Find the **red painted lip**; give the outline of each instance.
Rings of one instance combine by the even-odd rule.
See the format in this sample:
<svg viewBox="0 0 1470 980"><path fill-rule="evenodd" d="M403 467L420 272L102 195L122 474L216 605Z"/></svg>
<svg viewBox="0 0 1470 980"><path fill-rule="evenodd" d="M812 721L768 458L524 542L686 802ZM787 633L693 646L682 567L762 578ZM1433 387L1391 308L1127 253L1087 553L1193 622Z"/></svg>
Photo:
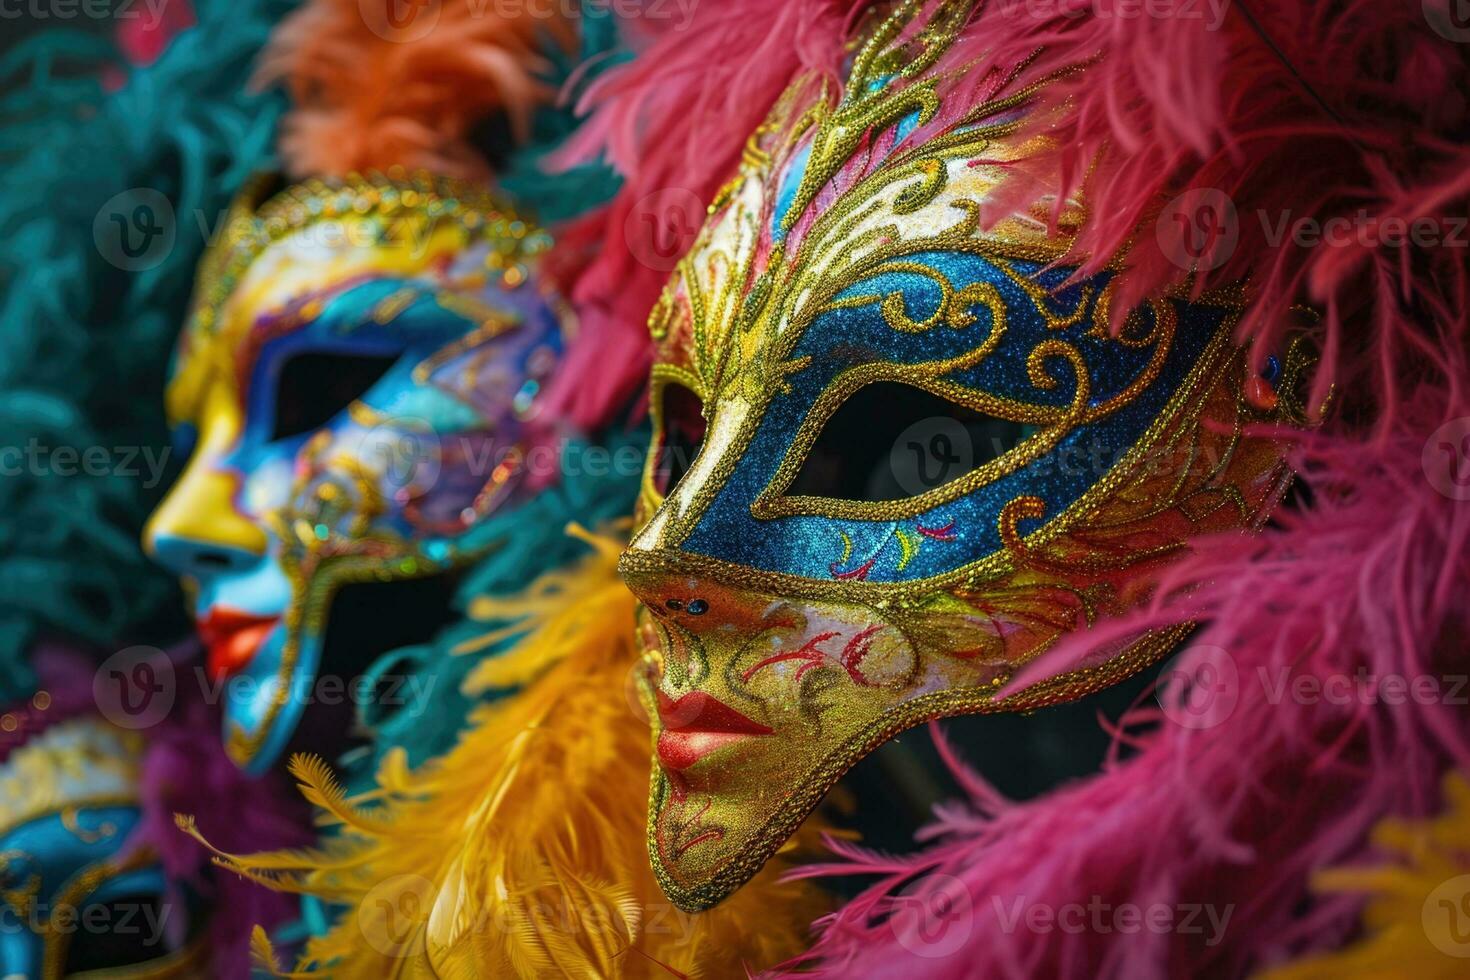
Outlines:
<svg viewBox="0 0 1470 980"><path fill-rule="evenodd" d="M673 700L660 691L658 695L658 712L663 725L657 744L657 754L662 765L670 770L679 771L686 769L713 752L732 743L749 737L771 735L773 730L750 719L733 708L703 692L693 691Z"/></svg>
<svg viewBox="0 0 1470 980"><path fill-rule="evenodd" d="M197 631L207 650L207 668L212 678L217 680L229 677L245 667L279 621L280 616L262 616L224 607L212 607L206 617L197 620Z"/></svg>

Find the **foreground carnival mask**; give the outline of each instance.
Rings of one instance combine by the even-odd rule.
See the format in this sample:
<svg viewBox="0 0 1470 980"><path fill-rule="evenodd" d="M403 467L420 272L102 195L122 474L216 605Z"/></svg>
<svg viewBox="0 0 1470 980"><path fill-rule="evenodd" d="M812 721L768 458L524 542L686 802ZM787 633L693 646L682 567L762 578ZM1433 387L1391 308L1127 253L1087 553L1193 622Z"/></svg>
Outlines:
<svg viewBox="0 0 1470 980"><path fill-rule="evenodd" d="M51 980L62 976L124 979L204 976L208 949L199 940L189 942L176 894L170 899L158 857L149 848L125 846L142 819L138 794L141 736L115 728L92 716L57 723L0 756L0 977Z"/></svg>
<svg viewBox="0 0 1470 980"><path fill-rule="evenodd" d="M195 446L185 472L151 520L144 537L149 551L190 585L211 674L224 685L226 745L237 765L259 772L281 754L307 705L313 703L332 601L348 583L404 581L465 566L497 543L490 518L512 499L526 474L536 393L561 356L561 325L553 303L533 283L535 257L548 246L547 238L483 191L446 180L396 175L309 182L282 190L263 205L269 187L257 186L242 196L201 268L194 311L182 338L166 401L172 426ZM413 614L397 602L377 601L353 612L399 644L420 637L400 635Z"/></svg>
<svg viewBox="0 0 1470 980"><path fill-rule="evenodd" d="M964 17L964 5L949 5L926 30L899 36L913 3L858 50L842 101L833 108L819 83L794 85L750 141L738 176L717 195L702 231L665 290L649 324L658 349L650 396L656 431L640 505L640 527L620 566L643 605L639 628L657 744L648 829L652 863L669 898L689 911L711 907L752 876L851 765L901 730L946 715L1028 709L1085 696L1160 658L1189 627L1138 636L1075 669L997 699L1008 678L1064 636L1144 599L1156 567L1198 533L1259 525L1289 476L1272 441L1242 436L1246 423L1285 418L1290 364L1250 378L1230 335L1239 302L1231 296L1160 300L1132 312L1118 337L1107 332L1112 271L1081 282L1052 266L1085 213L1077 203L1061 208L1061 237L1047 237L1047 214L1020 214L982 230L978 211L1009 162L1027 152L1016 134L1026 94L965 106L943 103L936 63ZM699 446L682 475L683 448Z"/></svg>

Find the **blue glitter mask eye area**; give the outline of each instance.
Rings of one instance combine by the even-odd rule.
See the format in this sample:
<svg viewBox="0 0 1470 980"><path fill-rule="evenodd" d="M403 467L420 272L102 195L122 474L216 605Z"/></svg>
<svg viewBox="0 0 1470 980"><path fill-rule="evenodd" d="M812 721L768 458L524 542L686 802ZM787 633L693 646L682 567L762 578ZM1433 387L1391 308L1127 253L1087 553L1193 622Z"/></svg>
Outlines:
<svg viewBox="0 0 1470 980"><path fill-rule="evenodd" d="M729 481L717 491L683 546L691 552L766 571L810 578L898 582L944 575L997 553L1002 546L999 516L1006 503L1021 496L1041 500L1042 510L1019 524L1023 535L1075 504L1141 439L1211 344L1221 339L1233 316L1226 307L1169 301L1141 310L1115 338L1099 318L1110 275L1056 290L1068 270L971 254L920 253L905 261L903 270L873 277L838 293L834 309L815 319L791 354L805 365L785 376L787 387L772 399ZM900 380L1024 428L1032 434L957 482L876 506L786 493L818 431L855 385ZM951 440L950 452L972 460L977 449L963 430ZM962 297L946 307L943 297Z"/></svg>

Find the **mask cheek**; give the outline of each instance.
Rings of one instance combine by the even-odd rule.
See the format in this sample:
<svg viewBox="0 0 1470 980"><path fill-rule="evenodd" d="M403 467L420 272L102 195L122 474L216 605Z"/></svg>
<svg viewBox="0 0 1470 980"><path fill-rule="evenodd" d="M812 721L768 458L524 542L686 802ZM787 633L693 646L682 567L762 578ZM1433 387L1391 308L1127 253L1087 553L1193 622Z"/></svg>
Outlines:
<svg viewBox="0 0 1470 980"><path fill-rule="evenodd" d="M291 501L293 476L291 460L282 456L260 461L245 471L243 477L242 507L252 518L281 510Z"/></svg>
<svg viewBox="0 0 1470 980"><path fill-rule="evenodd" d="M919 658L911 643L901 631L889 624L879 624L853 636L844 651L843 662L853 681L860 686L882 688L896 692L904 691L912 685L919 672Z"/></svg>

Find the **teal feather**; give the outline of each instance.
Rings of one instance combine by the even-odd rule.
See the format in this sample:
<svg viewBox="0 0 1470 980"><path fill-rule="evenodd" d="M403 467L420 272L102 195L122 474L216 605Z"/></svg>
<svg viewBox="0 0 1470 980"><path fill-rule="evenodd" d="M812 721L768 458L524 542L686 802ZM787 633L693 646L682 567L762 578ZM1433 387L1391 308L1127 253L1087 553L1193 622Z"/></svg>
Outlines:
<svg viewBox="0 0 1470 980"><path fill-rule="evenodd" d="M551 65L543 80L563 94L556 103L540 107L533 115L529 141L511 155L499 179L502 187L544 223L554 225L585 213L609 201L621 184L613 168L599 161L554 172L544 167L545 158L573 133L579 121L573 109L578 92L607 69L628 59L629 55L622 45L620 25L604 4L584 4L580 22L580 46L575 58L559 53L553 44L544 46Z"/></svg>
<svg viewBox="0 0 1470 980"><path fill-rule="evenodd" d="M7 471L0 483L0 547L5 573L0 580L0 702L24 695L33 682L23 654L41 634L58 635L101 646L141 635L181 607L172 581L145 558L137 542L142 523L163 489L141 474L64 475L56 464L14 466L30 440L48 449L101 446L115 465L135 446L163 454L168 444L160 400L170 350L188 300L195 264L205 243L199 226L212 227L246 173L270 164L271 143L284 102L279 95L246 92L243 82L271 27L291 6L278 0L195 0L198 27L181 33L153 66L132 69L120 90L106 92L100 76L122 64L110 45L86 34L55 30L28 37L0 60L0 163L7 174L0 195L0 454ZM156 188L178 216L174 248L152 268L130 273L108 264L93 236L94 219L114 195L138 187Z"/></svg>

